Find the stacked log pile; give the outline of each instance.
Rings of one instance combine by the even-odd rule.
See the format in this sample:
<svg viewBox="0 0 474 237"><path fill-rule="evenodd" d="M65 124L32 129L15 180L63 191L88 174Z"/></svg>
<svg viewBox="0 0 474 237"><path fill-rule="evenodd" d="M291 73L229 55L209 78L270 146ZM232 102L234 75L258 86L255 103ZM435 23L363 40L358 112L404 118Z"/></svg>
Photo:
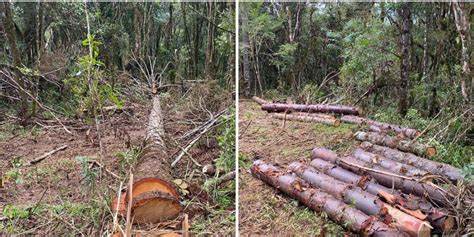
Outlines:
<svg viewBox="0 0 474 237"><path fill-rule="evenodd" d="M340 155L329 149L317 147L312 151L310 162L292 162L284 170L259 160L254 162L251 171L255 176L315 211L324 212L337 223L348 222L348 216L335 214L336 208L351 214L354 225L348 229L363 235L369 234L391 236L428 236L433 233L449 233L454 227L465 228L472 224L466 223L472 220L472 209L459 215L462 206L473 207L472 194L469 188L458 187L463 183L463 175L460 170L452 166L427 159L422 157L432 158L437 153L436 148L415 141L422 135L418 130L381 122L357 116L359 112L357 108L343 105L308 105L273 103L254 97L255 101L260 104L263 110L273 113L271 117L279 119L321 123L337 127L340 121L360 125L368 125L370 132L359 131L354 134L354 138L362 142L359 147L354 148L349 155ZM392 136L388 133L396 133L398 136ZM333 115L341 115L340 120Z"/></svg>
<svg viewBox="0 0 474 237"><path fill-rule="evenodd" d="M375 235L392 234L396 231L398 235L419 236L428 236L432 233L448 233L455 225L455 220L449 210L450 206L457 191L455 186L441 188L437 183L429 178L432 174L430 170L420 168L368 151L371 146L365 142L360 148L355 148L350 156L341 156L329 149L316 147L312 152L312 161L307 163L299 162L294 162L288 165L287 169L282 170L261 160L255 161L251 168L252 174L291 197L296 199L313 210L326 212L336 222L347 221L344 216L333 216L333 205L326 202L336 203L341 208L352 213L357 213L359 219L353 217L354 221L359 224L350 229L360 234L366 234L370 233ZM372 228L374 226L382 227L383 232L378 232ZM372 220L368 226L368 220Z"/></svg>

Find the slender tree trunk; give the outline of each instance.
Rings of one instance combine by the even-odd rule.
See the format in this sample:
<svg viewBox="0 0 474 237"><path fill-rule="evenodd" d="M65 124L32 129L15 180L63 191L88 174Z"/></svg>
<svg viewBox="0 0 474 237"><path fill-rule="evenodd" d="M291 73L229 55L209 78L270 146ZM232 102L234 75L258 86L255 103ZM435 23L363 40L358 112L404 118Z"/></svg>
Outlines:
<svg viewBox="0 0 474 237"><path fill-rule="evenodd" d="M451 4L453 4L453 8L455 17L456 27L459 33L461 39L462 47L461 61L462 65L462 71L460 79L461 87L461 92L463 97L465 101L469 101L469 94L466 88L466 79L471 81L471 96L474 92L474 78L471 74L470 64L471 44L471 36L469 16L469 3L455 1Z"/></svg>
<svg viewBox="0 0 474 237"><path fill-rule="evenodd" d="M409 73L410 67L410 48L411 12L411 2L407 2L403 4L400 14L401 22L401 27L400 48L401 52L400 69L399 99L399 113L403 116L405 116L408 110L408 100L407 102L408 92Z"/></svg>
<svg viewBox="0 0 474 237"><path fill-rule="evenodd" d="M19 86L24 89L17 89L20 97L20 108L18 114L18 116L24 120L20 123L26 123L28 110L28 105L27 94L22 90L27 90L26 86L24 82L21 78L21 74L18 68L21 66L21 57L20 52L17 46L16 39L15 28L13 19L13 15L12 11L10 7L11 3L5 2L0 3L1 9L4 14L0 14L0 16L4 15L3 18L3 22L11 56L13 60L14 75L15 73L14 79Z"/></svg>
<svg viewBox="0 0 474 237"><path fill-rule="evenodd" d="M247 11L245 7L245 4L242 4L240 14L241 18L240 23L241 21L241 26L240 30L242 38L241 50L242 54L243 64L243 74L244 94L245 96L249 96L251 92L251 81L249 55L249 48L250 46L248 32L248 18Z"/></svg>
<svg viewBox="0 0 474 237"><path fill-rule="evenodd" d="M207 15L208 22L207 27L208 32L207 33L207 41L206 60L205 69L206 77L205 75L206 80L215 79L215 69L216 61L215 52L215 48L214 41L215 43L216 23L216 13L217 9L216 4L218 3L212 2L208 2L207 5L208 8Z"/></svg>

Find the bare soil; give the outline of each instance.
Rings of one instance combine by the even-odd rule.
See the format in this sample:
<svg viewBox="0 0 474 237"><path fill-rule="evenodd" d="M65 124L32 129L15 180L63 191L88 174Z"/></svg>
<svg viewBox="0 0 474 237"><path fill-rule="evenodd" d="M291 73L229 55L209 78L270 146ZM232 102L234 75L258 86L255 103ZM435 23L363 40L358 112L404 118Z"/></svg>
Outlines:
<svg viewBox="0 0 474 237"><path fill-rule="evenodd" d="M316 146L323 146L334 150L340 153L347 153L356 143L352 138L352 134L356 127L352 125L342 124L339 128L315 123L306 123L294 121L285 121L274 119L266 112L260 109L259 105L251 100L241 99L239 106L239 153L241 158L239 188L239 206L240 234L272 235L293 235L297 233L303 236L311 235L340 234L344 233L344 229L331 221L324 214L316 213L283 194L251 175L249 168L254 160L261 159L273 164L281 166L286 168L292 161L309 161L312 149Z"/></svg>
<svg viewBox="0 0 474 237"><path fill-rule="evenodd" d="M25 128L5 129L10 122L4 121L0 131L0 173L4 183L0 188L0 215L0 235L7 233L43 235L50 233L96 235L113 233L112 214L109 208L112 198L122 182L126 184L128 177L122 168L116 153L126 151L133 147L140 147L144 139L148 113L147 105L134 104L130 110L108 114L102 125L102 141L106 149L105 156L100 163L123 179L117 180L105 171L94 181L97 185L93 191L84 184L83 168L77 158L83 156L99 161L99 147L94 127L79 119L69 121L65 124L74 134L67 133L55 121L41 122L42 126L36 125ZM195 232L218 233L233 233L235 224L228 221L229 216L234 212L233 208L223 210L202 188L204 182L211 177L204 174L185 156L179 163L173 174L176 179L182 179L190 185L186 190L177 189L182 197L181 202L185 208L184 213L188 214L191 227ZM179 141L178 137L196 125L183 123L179 121L189 121L187 113L180 113L172 109L173 104L164 104L164 113L168 115L165 120L165 129L168 136L167 140L169 159L172 160L180 150L175 141L182 146L185 141ZM189 152L196 161L203 165L212 163L220 154L215 137L211 134L194 147ZM63 145L69 145L65 150L59 151L36 164L29 166L26 162ZM148 227L156 231L163 229L181 229L182 214L177 220L158 226ZM6 215L6 207L22 208L30 213L25 216L12 218ZM50 210L36 214L42 207ZM84 210L91 211L92 218L86 215ZM97 205L97 210L89 210ZM147 229L146 226L135 229Z"/></svg>

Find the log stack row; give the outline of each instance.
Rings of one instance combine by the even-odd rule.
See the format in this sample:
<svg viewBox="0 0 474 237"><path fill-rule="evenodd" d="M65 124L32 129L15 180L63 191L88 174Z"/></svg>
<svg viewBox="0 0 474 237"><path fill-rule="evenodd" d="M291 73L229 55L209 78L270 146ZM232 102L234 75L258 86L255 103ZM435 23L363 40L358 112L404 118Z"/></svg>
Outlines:
<svg viewBox="0 0 474 237"><path fill-rule="evenodd" d="M403 152L365 142L361 146L353 150L350 155L342 156L331 150L318 147L313 149L310 162L293 162L284 169L276 167L261 160L255 161L250 170L255 176L312 209L319 212L326 212L331 219L340 224L350 222L349 229L361 235L388 236L429 236L433 233L447 233L455 226L455 220L448 210L456 189L442 189L430 178L434 173L450 179L458 177L460 171L446 164L437 163L439 169L435 171L428 169L434 167L414 165L406 159L397 159ZM417 156L417 162L433 162Z"/></svg>

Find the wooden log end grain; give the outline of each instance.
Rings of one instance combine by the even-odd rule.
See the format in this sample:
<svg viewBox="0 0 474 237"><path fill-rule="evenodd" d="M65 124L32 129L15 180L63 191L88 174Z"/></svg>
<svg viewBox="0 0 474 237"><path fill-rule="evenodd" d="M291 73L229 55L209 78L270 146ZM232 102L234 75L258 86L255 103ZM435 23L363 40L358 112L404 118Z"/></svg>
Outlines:
<svg viewBox="0 0 474 237"><path fill-rule="evenodd" d="M430 158L436 155L437 153L437 151L435 147L427 147L426 150L425 155L426 153L426 156Z"/></svg>
<svg viewBox="0 0 474 237"><path fill-rule="evenodd" d="M173 219L177 217L180 213L182 209L178 199L171 194L159 191L153 191L149 192L145 192L133 198L132 202L132 206L133 216L134 223L158 223L164 221Z"/></svg>

